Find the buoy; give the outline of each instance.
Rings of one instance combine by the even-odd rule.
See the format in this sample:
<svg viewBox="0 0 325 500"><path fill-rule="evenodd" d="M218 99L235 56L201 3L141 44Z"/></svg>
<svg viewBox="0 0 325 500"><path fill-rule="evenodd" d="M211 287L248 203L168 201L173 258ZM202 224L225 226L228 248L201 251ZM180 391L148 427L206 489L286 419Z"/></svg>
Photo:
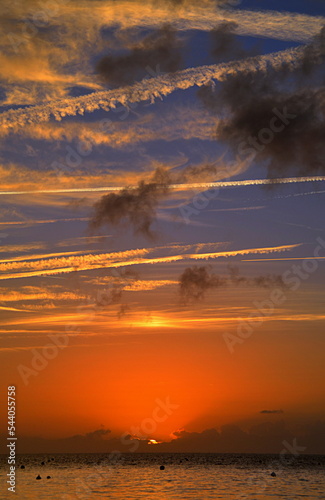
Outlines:
<svg viewBox="0 0 325 500"><path fill-rule="evenodd" d="M273 477L276 477L276 473L274 472L273 471L270 475Z"/></svg>
<svg viewBox="0 0 325 500"><path fill-rule="evenodd" d="M165 466L161 465L160 468L160 470L165 470Z"/></svg>
<svg viewBox="0 0 325 500"><path fill-rule="evenodd" d="M51 479L51 476L47 476L47 479Z"/></svg>
<svg viewBox="0 0 325 500"><path fill-rule="evenodd" d="M38 480L42 479L41 478L41 476L39 475L35 478Z"/></svg>
<svg viewBox="0 0 325 500"><path fill-rule="evenodd" d="M43 460L41 463L42 466L46 464L45 463Z"/></svg>
<svg viewBox="0 0 325 500"><path fill-rule="evenodd" d="M25 469L25 466L23 465L22 464L20 468L22 469Z"/></svg>

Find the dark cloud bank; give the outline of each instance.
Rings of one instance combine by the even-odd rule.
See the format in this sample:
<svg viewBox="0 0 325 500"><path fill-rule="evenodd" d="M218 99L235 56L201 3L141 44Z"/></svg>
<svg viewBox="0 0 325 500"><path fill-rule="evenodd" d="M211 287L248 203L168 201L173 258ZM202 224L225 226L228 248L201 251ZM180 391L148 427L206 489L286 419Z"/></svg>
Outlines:
<svg viewBox="0 0 325 500"><path fill-rule="evenodd" d="M145 437L140 441L132 439L130 435L118 436L113 436L109 430L101 429L82 435L77 435L66 438L53 440L39 437L28 437L20 436L20 453L107 453L115 451L126 453L133 451L139 452L174 453L273 453L278 455L284 448L283 442L288 443L288 453L290 457L290 446L294 448L294 442L299 448L299 454L325 454L325 422L316 422L312 424L307 424L300 430L299 435L292 431L284 421L266 422L258 424L245 431L235 425L227 425L218 430L213 428L198 432L178 431L173 434L175 438L170 442L163 442L157 445L150 445L148 440L154 436ZM5 442L5 435L0 439Z"/></svg>

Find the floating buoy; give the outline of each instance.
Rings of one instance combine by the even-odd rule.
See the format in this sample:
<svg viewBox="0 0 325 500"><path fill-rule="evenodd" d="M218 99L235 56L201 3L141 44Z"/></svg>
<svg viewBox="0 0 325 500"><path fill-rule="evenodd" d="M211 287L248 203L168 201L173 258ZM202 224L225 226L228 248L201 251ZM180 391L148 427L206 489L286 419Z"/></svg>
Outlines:
<svg viewBox="0 0 325 500"><path fill-rule="evenodd" d="M42 466L46 464L45 463L43 460L41 463Z"/></svg>
<svg viewBox="0 0 325 500"><path fill-rule="evenodd" d="M21 469L25 469L25 466L23 465L20 466Z"/></svg>
<svg viewBox="0 0 325 500"><path fill-rule="evenodd" d="M51 476L47 476L47 479L51 479Z"/></svg>
<svg viewBox="0 0 325 500"><path fill-rule="evenodd" d="M35 478L38 480L42 479L41 478L41 476L39 475Z"/></svg>
<svg viewBox="0 0 325 500"><path fill-rule="evenodd" d="M273 477L276 477L276 473L274 472L273 471L270 475Z"/></svg>
<svg viewBox="0 0 325 500"><path fill-rule="evenodd" d="M165 470L165 466L161 465L160 468L160 470Z"/></svg>

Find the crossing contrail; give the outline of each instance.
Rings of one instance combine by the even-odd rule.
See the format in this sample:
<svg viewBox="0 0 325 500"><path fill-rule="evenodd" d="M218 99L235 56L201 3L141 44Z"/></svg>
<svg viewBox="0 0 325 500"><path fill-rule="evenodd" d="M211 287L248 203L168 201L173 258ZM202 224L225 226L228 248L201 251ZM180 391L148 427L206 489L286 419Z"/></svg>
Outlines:
<svg viewBox="0 0 325 500"><path fill-rule="evenodd" d="M4 133L18 130L26 125L45 122L53 118L59 121L66 116L74 116L101 109L107 110L114 109L119 104L126 106L130 103L137 103L148 100L152 102L157 98L161 98L168 95L177 90L185 90L194 86L203 86L214 80L222 81L229 75L248 71L253 72L261 71L266 73L270 66L274 69L281 68L284 62L293 69L302 62L300 60L304 53L305 46L260 56L248 58L244 60L214 65L196 67L169 74L165 74L152 78L145 79L132 85L112 90L95 92L81 97L73 98L66 98L49 102L45 104L10 110L0 114L0 130ZM105 131L109 132L109 124L106 123Z"/></svg>
<svg viewBox="0 0 325 500"><path fill-rule="evenodd" d="M312 177L300 177L269 179L255 179L236 181L224 181L199 183L177 184L170 185L171 189L182 191L193 190L207 190L213 188L226 188L252 186L264 185L283 184L314 182L325 182L325 176L314 176ZM124 186L113 187L109 186L104 187L74 188L45 190L19 191L0 191L0 195L44 194L49 194L97 192L111 192L120 191L126 187ZM44 222L53 222L51 221L41 221ZM84 217L82 220L87 220Z"/></svg>

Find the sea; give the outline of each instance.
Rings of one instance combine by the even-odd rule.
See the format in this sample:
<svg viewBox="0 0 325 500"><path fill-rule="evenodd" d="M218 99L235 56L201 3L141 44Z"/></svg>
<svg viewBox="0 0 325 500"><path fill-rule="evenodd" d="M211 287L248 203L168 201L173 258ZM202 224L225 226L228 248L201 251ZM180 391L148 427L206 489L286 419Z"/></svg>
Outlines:
<svg viewBox="0 0 325 500"><path fill-rule="evenodd" d="M52 500L98 499L141 500L230 499L270 500L325 499L325 455L308 455L291 456L244 454L194 454L190 453L164 454L149 453L151 454L88 454L18 455L16 465L15 492L8 491L8 476L9 468L5 455L0 458L0 499L23 499L30 500L47 499Z"/></svg>

